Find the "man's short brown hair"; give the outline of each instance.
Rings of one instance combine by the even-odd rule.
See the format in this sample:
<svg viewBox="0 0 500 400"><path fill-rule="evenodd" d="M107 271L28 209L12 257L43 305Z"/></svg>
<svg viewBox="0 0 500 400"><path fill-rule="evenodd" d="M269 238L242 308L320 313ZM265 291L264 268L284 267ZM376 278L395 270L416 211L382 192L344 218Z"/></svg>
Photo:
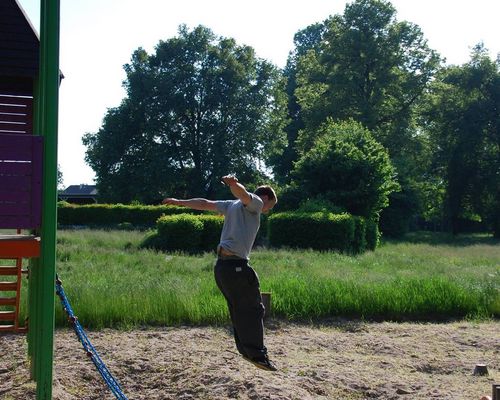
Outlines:
<svg viewBox="0 0 500 400"><path fill-rule="evenodd" d="M257 196L261 196L264 195L268 196L268 199L271 200L275 200L276 203L277 201L277 197L275 192L272 188L271 186L265 185L261 185L263 186L259 186L254 192Z"/></svg>

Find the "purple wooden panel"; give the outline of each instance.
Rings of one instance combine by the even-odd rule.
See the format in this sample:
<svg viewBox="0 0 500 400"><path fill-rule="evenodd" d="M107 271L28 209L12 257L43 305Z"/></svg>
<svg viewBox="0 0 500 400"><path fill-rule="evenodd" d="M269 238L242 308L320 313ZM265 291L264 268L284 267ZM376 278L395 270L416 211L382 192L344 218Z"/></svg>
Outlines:
<svg viewBox="0 0 500 400"><path fill-rule="evenodd" d="M4 190L20 191L25 190L31 190L31 177L27 176L7 176L3 175L5 176L0 176L0 187Z"/></svg>
<svg viewBox="0 0 500 400"><path fill-rule="evenodd" d="M31 175L32 168L32 164L29 162L8 162L0 161L0 175Z"/></svg>
<svg viewBox="0 0 500 400"><path fill-rule="evenodd" d="M14 202L18 202L29 203L31 200L31 193L28 191L5 191L1 189L0 190L0 203ZM1 203L0 205L0 214L1 212Z"/></svg>
<svg viewBox="0 0 500 400"><path fill-rule="evenodd" d="M25 105L23 106L31 105L33 100L31 97L26 97L8 96L0 94L0 104Z"/></svg>
<svg viewBox="0 0 500 400"><path fill-rule="evenodd" d="M28 229L33 228L32 223L32 219L29 217L18 217L6 216L0 215L0 228L7 228Z"/></svg>
<svg viewBox="0 0 500 400"><path fill-rule="evenodd" d="M26 131L26 124L21 124L11 123L0 121L0 132L7 133L11 133L13 132L17 134L24 134Z"/></svg>
<svg viewBox="0 0 500 400"><path fill-rule="evenodd" d="M12 113L17 113L26 114L26 111L29 107L23 104L5 104L2 100L0 95L0 113L5 113L3 112Z"/></svg>
<svg viewBox="0 0 500 400"><path fill-rule="evenodd" d="M33 166L32 177L32 216L33 218L32 223L34 228L38 228L41 226L42 212L42 187L43 165L43 136L33 136L33 158L32 162Z"/></svg>
<svg viewBox="0 0 500 400"><path fill-rule="evenodd" d="M23 135L19 135L13 134L11 135L6 135L2 138L1 143L4 143L10 147L20 147L18 146L30 147L30 145L31 139Z"/></svg>
<svg viewBox="0 0 500 400"><path fill-rule="evenodd" d="M9 114L1 113L0 111L0 121L5 122L16 122L26 124L27 115L23 114L15 113L17 114Z"/></svg>
<svg viewBox="0 0 500 400"><path fill-rule="evenodd" d="M1 214L5 216L29 216L31 211L31 207L29 204L25 203L12 203L8 204L4 203L0 203L1 210Z"/></svg>
<svg viewBox="0 0 500 400"><path fill-rule="evenodd" d="M17 228L24 229L41 227L42 176L42 166L43 137L28 135L10 135L0 134L0 228ZM2 162L1 160L21 160L30 162Z"/></svg>
<svg viewBox="0 0 500 400"><path fill-rule="evenodd" d="M7 147L2 145L2 136L12 136L10 135L0 134L0 160L21 161L27 161L31 160L32 156L32 151L31 147L27 148L19 147ZM25 136L29 138L30 135L17 134L16 136Z"/></svg>

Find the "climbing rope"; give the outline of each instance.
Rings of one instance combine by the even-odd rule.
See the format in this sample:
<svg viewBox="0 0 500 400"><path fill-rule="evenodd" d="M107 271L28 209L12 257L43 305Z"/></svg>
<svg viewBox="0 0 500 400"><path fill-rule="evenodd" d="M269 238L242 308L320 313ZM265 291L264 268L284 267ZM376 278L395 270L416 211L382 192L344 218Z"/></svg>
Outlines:
<svg viewBox="0 0 500 400"><path fill-rule="evenodd" d="M72 325L74 330L86 353L91 359L98 371L109 388L118 400L128 400L121 388L119 384L111 374L90 341L74 313L62 286L62 282L60 281L58 276L56 276L56 293L60 299L63 308L68 316L68 320Z"/></svg>

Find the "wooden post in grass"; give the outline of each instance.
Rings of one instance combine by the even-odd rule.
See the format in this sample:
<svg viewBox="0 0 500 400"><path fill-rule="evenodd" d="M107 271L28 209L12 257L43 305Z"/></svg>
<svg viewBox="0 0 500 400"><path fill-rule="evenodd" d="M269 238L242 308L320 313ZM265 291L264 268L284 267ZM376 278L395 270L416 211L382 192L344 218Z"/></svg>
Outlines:
<svg viewBox="0 0 500 400"><path fill-rule="evenodd" d="M271 311L271 292L262 292L261 294L262 300L265 310L264 318L268 317L270 315Z"/></svg>

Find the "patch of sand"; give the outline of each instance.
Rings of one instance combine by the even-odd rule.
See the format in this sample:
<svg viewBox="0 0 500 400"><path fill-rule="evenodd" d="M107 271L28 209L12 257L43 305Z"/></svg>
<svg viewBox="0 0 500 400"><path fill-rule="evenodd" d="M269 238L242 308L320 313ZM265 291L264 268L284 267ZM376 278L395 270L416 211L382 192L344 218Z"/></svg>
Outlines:
<svg viewBox="0 0 500 400"><path fill-rule="evenodd" d="M290 324L278 321L267 321L266 342L271 358L280 369L274 373L260 370L237 355L230 329L209 327L151 328L129 331L106 330L86 333L129 399L167 400L210 399L268 400L377 399L479 399L484 395L491 395L491 384L500 381L500 322L458 322L442 324L334 322L320 326ZM56 330L53 400L113 400L113 396L86 355L72 330ZM0 400L22 400L35 399L35 384L29 380L29 366L26 356L26 340L23 335L0 335ZM473 370L477 363L487 364L489 376L473 376Z"/></svg>

